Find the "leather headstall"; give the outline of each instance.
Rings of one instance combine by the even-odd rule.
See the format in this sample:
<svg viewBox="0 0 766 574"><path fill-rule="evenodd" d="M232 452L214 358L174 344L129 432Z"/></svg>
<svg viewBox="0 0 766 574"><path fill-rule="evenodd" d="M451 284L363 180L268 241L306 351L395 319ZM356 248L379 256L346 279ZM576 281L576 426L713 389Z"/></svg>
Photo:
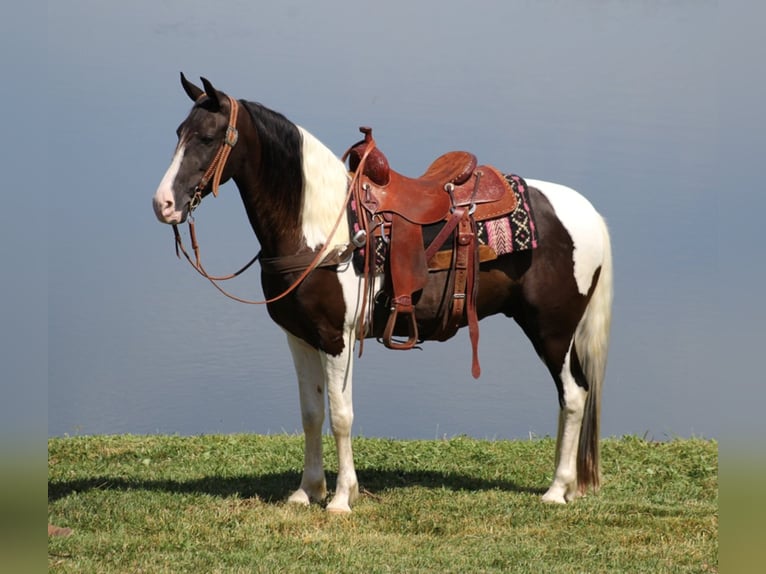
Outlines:
<svg viewBox="0 0 766 574"><path fill-rule="evenodd" d="M209 183L212 177L212 194L217 197L222 173L231 150L238 141L238 131L236 127L239 106L237 100L227 95L230 105L230 110L228 124L224 139L204 174L195 188L195 193L191 201L190 210L193 211L200 203L202 199L202 193ZM198 101L207 95L202 94Z"/></svg>

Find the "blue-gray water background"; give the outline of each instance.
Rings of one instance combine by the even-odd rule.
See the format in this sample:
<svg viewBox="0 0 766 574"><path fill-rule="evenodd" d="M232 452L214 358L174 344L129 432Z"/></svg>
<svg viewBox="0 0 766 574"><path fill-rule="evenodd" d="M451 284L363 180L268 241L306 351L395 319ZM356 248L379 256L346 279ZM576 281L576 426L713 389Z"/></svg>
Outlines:
<svg viewBox="0 0 766 574"><path fill-rule="evenodd" d="M524 1L419 3L394 1L368 6L357 2L273 3L180 1L115 3L71 0L48 4L48 90L44 105L48 127L48 434L290 432L300 430L297 388L284 336L261 307L246 307L225 299L173 254L171 229L156 222L149 201L172 156L176 127L191 105L178 84L179 70L194 78L202 74L233 96L259 101L286 114L340 154L358 137L357 126L370 124L393 165L403 173L418 174L437 154L450 149L470 149L483 161L527 177L558 181L582 191L608 220L612 234L616 279L612 345L603 405L604 435L647 434L655 438L745 432L754 426L755 405L731 416L729 390L761 398L764 390L743 364L760 349L764 312L751 287L763 283L765 269L746 254L766 200L755 160L764 150L764 77L746 62L759 62L756 18L739 18L736 30L727 25L716 2ZM368 342L354 374L356 434L410 438L463 434L493 439L555 434L557 401L554 385L515 323L499 318L481 322L482 379L470 378L467 337L401 354ZM228 273L258 251L233 184L225 185L219 198L206 201L196 219L209 271ZM236 292L253 298L260 295L257 270L235 284ZM745 41L744 60L730 46Z"/></svg>

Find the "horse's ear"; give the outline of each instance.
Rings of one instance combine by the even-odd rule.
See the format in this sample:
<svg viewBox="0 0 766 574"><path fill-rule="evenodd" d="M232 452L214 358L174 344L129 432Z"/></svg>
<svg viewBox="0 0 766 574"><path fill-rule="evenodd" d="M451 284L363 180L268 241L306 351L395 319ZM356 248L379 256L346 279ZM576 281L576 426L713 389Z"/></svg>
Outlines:
<svg viewBox="0 0 766 574"><path fill-rule="evenodd" d="M182 71L180 75L182 85L186 93L192 101L196 102L202 94L204 94L203 90L189 81L188 81Z"/></svg>
<svg viewBox="0 0 766 574"><path fill-rule="evenodd" d="M203 77L201 79L206 94L215 105L216 107L220 108L220 104L219 95L218 91L214 88L210 81Z"/></svg>

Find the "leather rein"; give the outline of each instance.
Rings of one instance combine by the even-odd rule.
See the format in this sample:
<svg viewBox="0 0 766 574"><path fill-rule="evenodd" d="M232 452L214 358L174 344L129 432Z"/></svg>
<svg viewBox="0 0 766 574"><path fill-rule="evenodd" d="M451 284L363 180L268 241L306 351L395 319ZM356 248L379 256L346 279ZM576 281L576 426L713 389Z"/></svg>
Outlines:
<svg viewBox="0 0 766 574"><path fill-rule="evenodd" d="M356 246L351 242L336 253L327 254L329 241L334 235L342 219L354 188L354 184L359 172L355 173L348 187L348 191L339 214L325 244L317 251L315 256L308 262L311 252L292 256L263 259L260 251L245 265L234 273L223 276L212 276L202 266L193 213L202 202L202 193L211 183L213 195L217 197L221 178L227 160L232 149L238 140L238 131L236 127L239 104L233 97L227 96L230 103L230 113L225 137L207 169L196 186L189 208L188 223L191 245L195 256L193 260L185 248L177 224L173 224L176 254L180 258L181 252L195 270L224 295L236 301L247 304L258 305L273 303L285 297L297 288L315 268L332 266L347 262ZM254 301L238 297L227 292L218 283L238 276L249 268L259 258L263 267L267 267L274 273L284 273L302 271L299 277L284 291L275 297ZM198 101L207 95L202 93Z"/></svg>

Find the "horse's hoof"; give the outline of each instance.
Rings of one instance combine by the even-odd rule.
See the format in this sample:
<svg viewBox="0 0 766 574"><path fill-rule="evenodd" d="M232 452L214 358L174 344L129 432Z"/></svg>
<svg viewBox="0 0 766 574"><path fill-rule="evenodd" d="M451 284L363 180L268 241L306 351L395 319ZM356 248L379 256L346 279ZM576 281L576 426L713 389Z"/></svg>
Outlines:
<svg viewBox="0 0 766 574"><path fill-rule="evenodd" d="M541 498L542 502L546 503L557 504L566 504L566 500L562 492L557 490L549 489Z"/></svg>
<svg viewBox="0 0 766 574"><path fill-rule="evenodd" d="M326 509L328 513L337 515L346 514L350 514L352 511L349 502L345 500L340 501L336 500L332 500L328 505Z"/></svg>
<svg viewBox="0 0 766 574"><path fill-rule="evenodd" d="M303 506L310 506L310 499L306 492L302 490L298 490L288 497L287 502L291 504Z"/></svg>

